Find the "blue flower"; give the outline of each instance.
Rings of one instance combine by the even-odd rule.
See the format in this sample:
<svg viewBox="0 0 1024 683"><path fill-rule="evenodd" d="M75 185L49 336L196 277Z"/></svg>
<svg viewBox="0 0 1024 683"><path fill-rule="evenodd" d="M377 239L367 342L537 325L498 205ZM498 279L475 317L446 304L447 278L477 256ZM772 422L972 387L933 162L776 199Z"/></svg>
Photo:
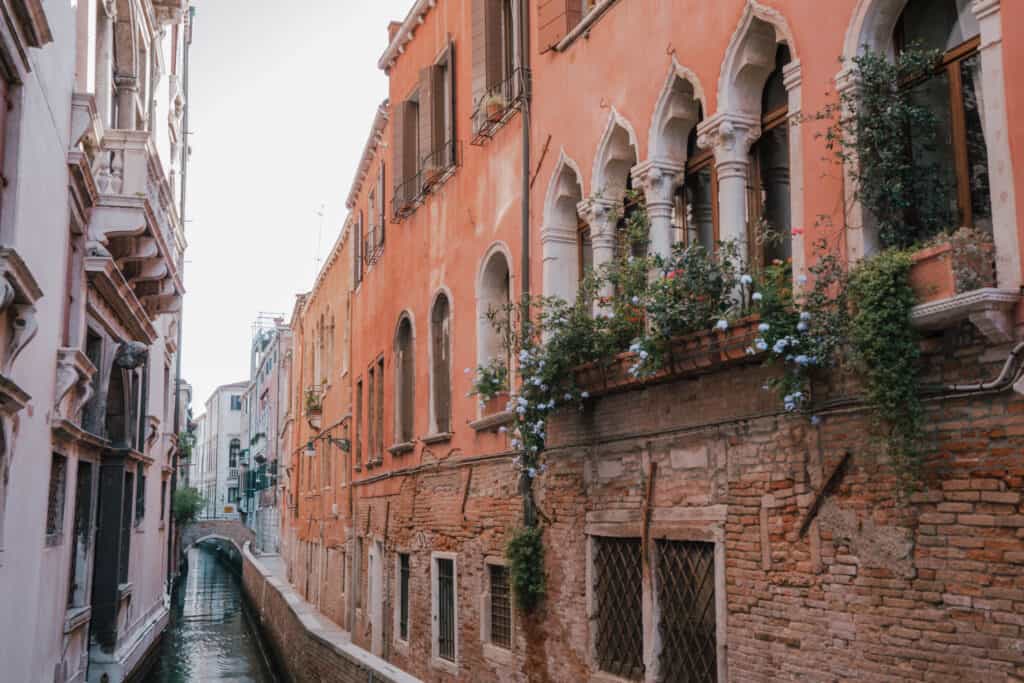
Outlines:
<svg viewBox="0 0 1024 683"><path fill-rule="evenodd" d="M758 325L758 330L763 333L769 331L771 326L767 323L762 323Z"/></svg>
<svg viewBox="0 0 1024 683"><path fill-rule="evenodd" d="M716 324L715 327L717 330L724 331L728 329L729 325L728 321L724 319L720 319Z"/></svg>
<svg viewBox="0 0 1024 683"><path fill-rule="evenodd" d="M534 467L530 467L527 469L528 475L531 479L536 477L537 475L537 471Z"/></svg>
<svg viewBox="0 0 1024 683"><path fill-rule="evenodd" d="M769 348L767 342L763 339L758 338L755 342L755 347L760 351L765 351Z"/></svg>
<svg viewBox="0 0 1024 683"><path fill-rule="evenodd" d="M796 329L801 332L803 332L807 331L808 327L807 323L802 321L797 324Z"/></svg>
<svg viewBox="0 0 1024 683"><path fill-rule="evenodd" d="M798 283L801 284L805 284L808 280L807 276L805 275L799 275L797 278Z"/></svg>
<svg viewBox="0 0 1024 683"><path fill-rule="evenodd" d="M753 301L760 301L764 298L763 297L762 293L758 292L754 292L751 297Z"/></svg>
<svg viewBox="0 0 1024 683"><path fill-rule="evenodd" d="M800 314L800 320L805 321L807 321L811 319L811 313L807 311L802 311Z"/></svg>
<svg viewBox="0 0 1024 683"><path fill-rule="evenodd" d="M752 284L752 277L748 274L743 274L740 279L740 280L743 285L748 285Z"/></svg>
<svg viewBox="0 0 1024 683"><path fill-rule="evenodd" d="M816 426L821 424L822 420L821 416L816 415L811 416L811 424Z"/></svg>
<svg viewBox="0 0 1024 683"><path fill-rule="evenodd" d="M640 302L640 300L638 296L633 296L631 299L631 303L634 305L638 305Z"/></svg>

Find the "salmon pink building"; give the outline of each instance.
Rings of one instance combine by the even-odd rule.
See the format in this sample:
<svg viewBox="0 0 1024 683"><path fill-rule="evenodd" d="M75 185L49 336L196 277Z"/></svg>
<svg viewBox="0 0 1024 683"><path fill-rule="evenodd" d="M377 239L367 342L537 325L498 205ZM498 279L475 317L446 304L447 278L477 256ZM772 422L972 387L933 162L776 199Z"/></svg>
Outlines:
<svg viewBox="0 0 1024 683"><path fill-rule="evenodd" d="M292 586L377 662L429 681L659 681L1012 680L1024 676L1020 611L1024 608L1024 402L1021 398L1021 212L1024 88L1011 66L1024 60L1024 8L1000 0L861 0L579 1L417 0L403 21L392 23L378 65L389 77L389 99L378 109L348 197L349 217L312 291L298 298L292 321L291 453L282 521L282 547ZM922 409L918 485L907 491L893 462L875 449L863 378L840 365L812 376L814 419L796 413L763 385L781 375L755 343L757 321L734 322L679 341L702 361L676 364L652 376L581 374L582 406L554 410L547 429L546 470L532 482L543 537L545 596L533 612L517 607L506 543L524 523L518 445L508 434L513 404L471 396L476 369L498 362L517 368L487 315L527 293L575 300L583 275L624 256L623 216L642 205L649 220L648 252L669 258L679 246L733 244L751 274L789 262L788 285L798 292L813 288L822 244L845 265L869 259L887 247L886 218L865 207L855 158L838 161L825 136L840 104L862 98L864 55L896 60L917 48L935 51L914 103L942 128L936 144L923 151L906 144L949 180L948 230L967 227L983 257L964 272L949 240L912 254L915 299L909 323L919 338ZM750 327L737 355L723 340L730 324Z"/></svg>

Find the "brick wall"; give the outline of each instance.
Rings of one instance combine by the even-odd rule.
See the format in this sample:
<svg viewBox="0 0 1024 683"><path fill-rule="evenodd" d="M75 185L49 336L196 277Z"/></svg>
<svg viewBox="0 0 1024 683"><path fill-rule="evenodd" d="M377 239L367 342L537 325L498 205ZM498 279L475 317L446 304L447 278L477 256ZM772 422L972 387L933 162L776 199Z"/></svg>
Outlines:
<svg viewBox="0 0 1024 683"><path fill-rule="evenodd" d="M699 540L717 544L720 671L733 681L921 681L1024 680L1024 511L1020 494L1024 477L1024 399L1011 391L967 396L946 396L927 401L927 455L917 491L905 492L871 434L870 416L854 402L824 413L821 425L777 412L777 398L761 388L770 371L752 365L601 397L584 410L561 415L551 427L550 469L536 484L537 499L544 516L548 597L537 617L516 614L511 653L482 644L480 607L486 584L485 558L503 556L507 533L522 517L510 457L440 463L403 478L401 487L378 492L366 486L357 499L356 533L385 545L384 656L403 669L430 681L583 681L593 675L592 624L588 615L588 538L604 535L642 537L645 508L649 513L650 539ZM451 551L458 555L458 667L454 670L431 660L431 552ZM927 382L992 378L1008 351L953 336L928 340ZM411 553L410 644L394 641L395 552ZM652 617L645 624L648 672L656 670L661 635ZM366 610L361 610L351 639L369 649L372 632ZM827 479L849 453L843 475L810 514ZM857 384L841 377L822 386L836 398ZM645 574L645 599L654 590Z"/></svg>
<svg viewBox="0 0 1024 683"><path fill-rule="evenodd" d="M274 576L252 555L247 547L243 555L243 586L246 596L258 618L261 630L285 679L290 682L301 683L308 681L320 683L365 683L370 680L386 683L420 683L416 680L348 642L347 636L334 624L317 616L313 607L307 603L285 582Z"/></svg>

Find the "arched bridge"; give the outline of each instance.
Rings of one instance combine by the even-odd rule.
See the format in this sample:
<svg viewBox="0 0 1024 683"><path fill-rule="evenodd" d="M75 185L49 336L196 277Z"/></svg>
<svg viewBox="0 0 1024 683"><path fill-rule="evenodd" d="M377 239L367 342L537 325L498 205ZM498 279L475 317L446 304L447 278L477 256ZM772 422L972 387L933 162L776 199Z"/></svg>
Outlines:
<svg viewBox="0 0 1024 683"><path fill-rule="evenodd" d="M255 538L254 532L238 520L197 520L183 529L181 537L181 546L183 550L188 548L195 544L205 540L216 540L227 541L233 544L240 554L246 542L253 542Z"/></svg>

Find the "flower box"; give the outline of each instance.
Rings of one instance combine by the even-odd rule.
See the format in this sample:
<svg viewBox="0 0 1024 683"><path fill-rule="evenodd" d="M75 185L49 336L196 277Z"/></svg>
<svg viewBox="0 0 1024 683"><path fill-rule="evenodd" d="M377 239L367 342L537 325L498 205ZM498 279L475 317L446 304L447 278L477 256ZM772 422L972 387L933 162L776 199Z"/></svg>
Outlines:
<svg viewBox="0 0 1024 683"><path fill-rule="evenodd" d="M493 415L505 411L509 400L509 396L507 392L500 392L491 398L483 401L482 415Z"/></svg>
<svg viewBox="0 0 1024 683"><path fill-rule="evenodd" d="M919 250L913 254L910 275L910 283L920 304L944 300L966 292L994 286L995 275L992 243L977 238L972 231L960 230L947 240Z"/></svg>

